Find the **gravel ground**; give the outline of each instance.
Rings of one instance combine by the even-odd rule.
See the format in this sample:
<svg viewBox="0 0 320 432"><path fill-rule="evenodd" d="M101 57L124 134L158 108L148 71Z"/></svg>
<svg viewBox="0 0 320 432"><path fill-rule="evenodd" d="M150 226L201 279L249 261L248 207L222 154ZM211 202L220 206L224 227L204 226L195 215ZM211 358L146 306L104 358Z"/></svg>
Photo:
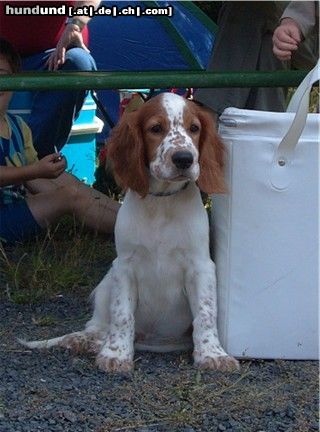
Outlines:
<svg viewBox="0 0 320 432"><path fill-rule="evenodd" d="M318 362L284 361L241 361L242 371L230 375L216 372L200 372L192 367L191 353L179 354L175 353L165 354L137 353L135 360L135 371L131 374L121 376L103 373L96 368L92 357L76 356L61 349L46 351L31 351L18 345L15 340L16 336L32 339L63 334L82 328L90 314L90 305L84 300L69 296L50 299L44 303L33 305L16 305L5 300L0 303L0 432L34 432L38 431L55 432L105 432L110 431L161 432L224 431L272 432L281 431L301 432L318 430Z"/></svg>

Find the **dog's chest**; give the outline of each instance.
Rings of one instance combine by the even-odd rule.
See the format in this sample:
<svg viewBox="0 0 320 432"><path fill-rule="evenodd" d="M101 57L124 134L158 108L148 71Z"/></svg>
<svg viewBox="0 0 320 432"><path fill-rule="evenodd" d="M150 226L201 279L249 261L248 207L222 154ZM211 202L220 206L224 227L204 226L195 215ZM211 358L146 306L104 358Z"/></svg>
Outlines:
<svg viewBox="0 0 320 432"><path fill-rule="evenodd" d="M130 267L130 271L137 295L137 307L135 315L137 333L152 334L152 339L181 337L191 325L192 317L186 292L186 272L194 266L195 258L206 245L201 246L201 241L207 238L207 217L199 199L187 202L180 202L178 198L170 200L161 198L150 203L129 196L129 200L125 201L117 222L117 247L118 257Z"/></svg>
<svg viewBox="0 0 320 432"><path fill-rule="evenodd" d="M137 306L135 316L137 334L143 334L146 339L150 338L160 344L167 344L168 340L179 340L186 332L190 326L192 321L192 317L185 289L185 270L182 264L170 254L164 254L164 250L160 249L162 254L146 256L143 251L134 266L134 273L136 282L137 296Z"/></svg>
<svg viewBox="0 0 320 432"><path fill-rule="evenodd" d="M199 191L195 185L190 185L188 189L176 195L168 197L152 197L148 196L141 200L136 193L129 191L121 208L118 217L116 227L116 236L117 252L119 256L124 253L140 250L148 250L148 254L160 258L164 255L173 254L179 250L182 254L191 253L198 253L194 250L199 247L200 242L208 242L208 220L207 215L203 207Z"/></svg>
<svg viewBox="0 0 320 432"><path fill-rule="evenodd" d="M137 246L132 251L132 266L137 288L139 300L142 307L144 303L150 307L162 310L169 307L178 308L181 303L185 304L185 274L188 257L184 250L179 247L168 247L164 239L157 244L150 248L147 246Z"/></svg>

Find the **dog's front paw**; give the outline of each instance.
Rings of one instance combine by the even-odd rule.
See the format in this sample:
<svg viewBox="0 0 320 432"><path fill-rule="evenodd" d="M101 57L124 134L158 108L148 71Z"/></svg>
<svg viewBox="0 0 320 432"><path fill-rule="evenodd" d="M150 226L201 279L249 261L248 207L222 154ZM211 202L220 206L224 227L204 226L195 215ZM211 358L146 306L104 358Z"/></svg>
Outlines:
<svg viewBox="0 0 320 432"><path fill-rule="evenodd" d="M134 364L132 360L121 360L117 358L111 358L106 356L100 355L99 355L96 360L97 365L102 371L114 373L126 373L131 372L134 368Z"/></svg>
<svg viewBox="0 0 320 432"><path fill-rule="evenodd" d="M209 356L205 357L201 360L199 359L195 361L195 366L200 369L207 370L216 370L224 372L232 372L240 370L240 364L236 359L231 356L226 355L226 356L209 357Z"/></svg>

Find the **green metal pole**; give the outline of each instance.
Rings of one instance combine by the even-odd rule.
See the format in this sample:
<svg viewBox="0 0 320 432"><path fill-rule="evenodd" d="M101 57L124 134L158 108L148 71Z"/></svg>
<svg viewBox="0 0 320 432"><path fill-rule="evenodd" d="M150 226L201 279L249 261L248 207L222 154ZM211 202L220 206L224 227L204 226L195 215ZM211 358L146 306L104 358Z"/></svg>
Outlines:
<svg viewBox="0 0 320 432"><path fill-rule="evenodd" d="M43 90L64 90L97 89L132 89L182 87L211 88L216 87L285 87L298 86L307 73L307 71L287 71L265 72L226 72L222 73L201 71L169 71L117 72L100 72L47 72L37 73L31 72L12 75L0 75L0 90L4 91Z"/></svg>

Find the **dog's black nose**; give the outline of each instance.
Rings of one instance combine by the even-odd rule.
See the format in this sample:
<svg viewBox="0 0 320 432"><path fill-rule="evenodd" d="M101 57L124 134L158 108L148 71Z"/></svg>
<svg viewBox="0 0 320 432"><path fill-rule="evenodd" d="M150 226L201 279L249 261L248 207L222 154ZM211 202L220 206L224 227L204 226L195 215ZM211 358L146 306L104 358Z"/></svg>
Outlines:
<svg viewBox="0 0 320 432"><path fill-rule="evenodd" d="M190 167L192 165L193 161L193 156L191 152L189 151L178 151L172 154L172 161L177 168L180 169L186 169Z"/></svg>

